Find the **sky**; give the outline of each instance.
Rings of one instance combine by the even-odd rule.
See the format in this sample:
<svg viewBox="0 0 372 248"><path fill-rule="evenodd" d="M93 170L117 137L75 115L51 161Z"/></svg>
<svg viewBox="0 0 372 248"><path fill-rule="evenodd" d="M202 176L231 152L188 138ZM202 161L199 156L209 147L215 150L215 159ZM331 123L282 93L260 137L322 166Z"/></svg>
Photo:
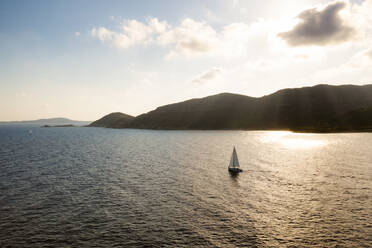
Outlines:
<svg viewBox="0 0 372 248"><path fill-rule="evenodd" d="M327 84L335 85L346 84L362 85L372 83L372 0L344 1L304 0L293 1L285 0L191 0L185 1L163 0L156 1L80 0L51 1L47 0L22 1L17 0L1 0L0 5L0 121L30 120L43 118L64 117L76 120L92 121L112 112L122 112L135 116L152 110L159 106L220 93L228 92L258 97L272 93L280 89Z"/></svg>

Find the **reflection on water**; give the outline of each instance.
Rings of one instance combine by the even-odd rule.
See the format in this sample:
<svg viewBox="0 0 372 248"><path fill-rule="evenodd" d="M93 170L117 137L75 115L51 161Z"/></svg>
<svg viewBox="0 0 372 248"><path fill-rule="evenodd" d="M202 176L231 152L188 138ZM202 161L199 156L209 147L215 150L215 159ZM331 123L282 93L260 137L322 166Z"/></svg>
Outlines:
<svg viewBox="0 0 372 248"><path fill-rule="evenodd" d="M239 174L240 173L233 173L229 172L231 180L234 182L238 182Z"/></svg>
<svg viewBox="0 0 372 248"><path fill-rule="evenodd" d="M314 134L296 133L285 131L271 131L265 133L262 138L263 143L264 142L269 142L276 143L290 149L305 149L321 147L327 145L327 141L318 136L320 135L318 134Z"/></svg>
<svg viewBox="0 0 372 248"><path fill-rule="evenodd" d="M371 247L372 179L372 134L299 134L287 132L199 131L169 131L123 130L92 128L33 128L33 136L28 134L29 128L13 127L0 127L0 247L141 247L145 246L166 247L350 247ZM243 172L235 176L230 174L227 169L234 144L237 148L240 164Z"/></svg>

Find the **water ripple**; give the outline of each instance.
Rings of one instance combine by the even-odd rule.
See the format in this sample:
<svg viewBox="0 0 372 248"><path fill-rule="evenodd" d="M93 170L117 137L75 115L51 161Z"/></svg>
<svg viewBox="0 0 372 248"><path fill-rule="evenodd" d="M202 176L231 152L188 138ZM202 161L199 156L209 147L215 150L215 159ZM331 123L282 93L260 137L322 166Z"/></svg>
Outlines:
<svg viewBox="0 0 372 248"><path fill-rule="evenodd" d="M279 132L119 130L94 128L47 128L12 126L0 126L0 247L310 247L372 247L372 169L370 148L372 144L372 134L337 134L307 135ZM233 144L237 146L238 154L244 172L233 178L226 170ZM33 129L32 135L27 131Z"/></svg>

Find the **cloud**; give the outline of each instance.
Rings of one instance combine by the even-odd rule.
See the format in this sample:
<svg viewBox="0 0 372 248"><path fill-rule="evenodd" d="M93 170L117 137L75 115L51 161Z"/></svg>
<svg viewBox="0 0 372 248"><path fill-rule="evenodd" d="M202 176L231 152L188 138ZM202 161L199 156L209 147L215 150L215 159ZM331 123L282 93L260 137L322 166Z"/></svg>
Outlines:
<svg viewBox="0 0 372 248"><path fill-rule="evenodd" d="M211 56L220 55L228 57L232 57L241 56L245 54L248 47L246 43L251 39L251 34L257 30L256 24L252 24L252 29L250 25L242 23L235 23L223 26L218 30L215 29L205 21L198 21L188 18L182 20L180 24L176 26L171 26L165 21L160 21L156 18L152 18L145 23L135 20L129 20L121 25L118 30L111 30L104 27L94 28L91 31L91 35L102 42L114 47L124 50L137 45L157 45L168 49L168 54L164 57L169 58L180 56L190 57L204 55Z"/></svg>
<svg viewBox="0 0 372 248"><path fill-rule="evenodd" d="M114 32L111 31L103 27L101 27L97 29L95 28L93 28L91 32L91 35L98 38L99 40L103 42L108 40L112 40L113 36L114 36Z"/></svg>
<svg viewBox="0 0 372 248"><path fill-rule="evenodd" d="M161 21L156 18L147 19L144 23L135 19L120 22L117 28L98 27L91 30L92 36L109 46L123 50L138 46L152 46L156 49L160 47L164 53L164 58L171 59L182 57L193 58L198 57L223 58L229 60L243 58L260 58L274 54L294 56L293 52L303 54L310 57L323 53L323 46L341 43L353 40L354 44L368 43L370 39L366 39L372 32L372 20L369 13L372 9L372 0L366 0L361 4L356 4L340 1L327 4L322 9L310 8L302 12L297 10L293 13L300 13L297 20L286 16L278 19L259 19L250 23L240 22L226 23L222 25L212 25L206 21L186 18L177 23L172 25L165 20ZM293 45L297 49L292 49ZM342 46L334 46L338 48Z"/></svg>
<svg viewBox="0 0 372 248"><path fill-rule="evenodd" d="M94 28L91 31L91 36L98 38L102 42L107 42L112 45L121 49L126 49L132 46L142 44L148 44L153 42L153 36L158 35L166 31L168 24L164 21L160 22L157 18L153 18L148 20L147 24L145 24L136 20L130 20L125 23L123 23L118 31L112 31L104 27Z"/></svg>
<svg viewBox="0 0 372 248"><path fill-rule="evenodd" d="M205 83L214 79L215 79L220 76L223 72L224 71L220 68L214 67L204 72L200 75L195 78L190 82L195 83Z"/></svg>
<svg viewBox="0 0 372 248"><path fill-rule="evenodd" d="M79 32L75 32L75 36L77 36L77 37L81 35L81 33Z"/></svg>
<svg viewBox="0 0 372 248"><path fill-rule="evenodd" d="M207 53L213 50L213 46L218 42L216 35L216 31L210 26L204 22L198 22L188 18L183 20L181 24L177 27L169 30L158 37L159 44L164 45L172 45L174 48L173 54L191 55L196 54Z"/></svg>
<svg viewBox="0 0 372 248"><path fill-rule="evenodd" d="M239 0L233 0L233 6L234 8L238 7L239 3Z"/></svg>
<svg viewBox="0 0 372 248"><path fill-rule="evenodd" d="M300 22L296 25L295 25L291 31L279 33L278 36L287 42L291 46L315 45L320 46L342 43L354 38L356 31L353 27L349 26L343 18L339 14L340 10L346 7L346 2L336 2L331 4L330 4L320 11L314 8L306 10L298 15Z"/></svg>
<svg viewBox="0 0 372 248"><path fill-rule="evenodd" d="M371 83L372 73L372 60L370 56L372 50L368 49L364 49L356 53L347 60L340 63L332 67L321 68L321 69L313 73L311 76L319 81L334 82L339 84L342 83L347 83L360 84Z"/></svg>
<svg viewBox="0 0 372 248"><path fill-rule="evenodd" d="M368 50L366 53L365 51L365 55L371 59L372 61L372 49Z"/></svg>

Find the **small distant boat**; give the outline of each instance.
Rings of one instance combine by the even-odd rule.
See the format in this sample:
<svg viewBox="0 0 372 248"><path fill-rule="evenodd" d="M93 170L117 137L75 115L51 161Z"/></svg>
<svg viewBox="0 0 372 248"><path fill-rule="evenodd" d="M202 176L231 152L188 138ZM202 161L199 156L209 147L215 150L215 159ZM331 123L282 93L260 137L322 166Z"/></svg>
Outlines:
<svg viewBox="0 0 372 248"><path fill-rule="evenodd" d="M228 167L228 171L232 173L238 173L243 171L240 167L237 154L235 147L234 147L230 162L229 166Z"/></svg>

